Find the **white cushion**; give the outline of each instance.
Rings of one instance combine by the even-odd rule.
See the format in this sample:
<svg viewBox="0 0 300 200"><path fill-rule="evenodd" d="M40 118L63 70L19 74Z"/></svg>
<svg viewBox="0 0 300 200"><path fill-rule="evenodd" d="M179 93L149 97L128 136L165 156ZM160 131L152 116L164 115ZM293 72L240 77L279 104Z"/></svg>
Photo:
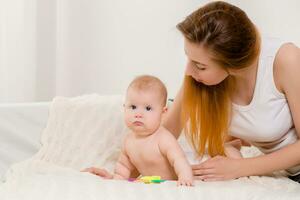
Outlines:
<svg viewBox="0 0 300 200"><path fill-rule="evenodd" d="M125 125L123 121L123 97L119 95L117 96L102 96L95 94L90 95L86 95L73 98L56 97L53 101L50 107L49 118L46 129L44 131L41 138L42 146L38 153L31 159L45 161L58 165L72 168L78 170L92 166L103 167L111 171L113 168L119 154L121 142L126 131Z"/></svg>

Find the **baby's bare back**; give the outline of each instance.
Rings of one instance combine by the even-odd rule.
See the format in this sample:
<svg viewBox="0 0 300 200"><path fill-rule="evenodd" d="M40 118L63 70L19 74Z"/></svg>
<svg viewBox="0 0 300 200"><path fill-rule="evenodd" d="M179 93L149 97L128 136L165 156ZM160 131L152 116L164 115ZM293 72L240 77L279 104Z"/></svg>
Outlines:
<svg viewBox="0 0 300 200"><path fill-rule="evenodd" d="M153 134L147 137L143 138L136 138L133 134L128 137L126 142L125 149L129 158L133 165L134 165L141 175L146 176L161 176L162 179L171 180L176 180L177 177L173 168L170 164L166 156L161 153L159 146L159 141L161 146L164 144L160 142L161 134L165 134L163 129L160 129Z"/></svg>

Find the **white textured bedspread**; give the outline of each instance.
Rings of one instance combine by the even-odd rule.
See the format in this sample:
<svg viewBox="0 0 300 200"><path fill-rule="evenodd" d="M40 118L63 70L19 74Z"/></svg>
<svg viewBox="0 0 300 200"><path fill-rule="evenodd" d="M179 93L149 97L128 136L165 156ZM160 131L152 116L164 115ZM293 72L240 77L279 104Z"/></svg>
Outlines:
<svg viewBox="0 0 300 200"><path fill-rule="evenodd" d="M195 187L177 187L175 181L169 181L159 184L153 184L135 183L126 181L106 180L91 174L80 172L72 169L57 166L41 161L30 162L26 161L12 167L7 175L7 182L1 185L0 190L0 200L36 200L40 199L47 200L92 200L97 199L114 200L118 199L127 200L144 199L142 200L164 199L168 200L181 199L188 199L231 200L236 199L240 200L255 199L268 199L272 200L279 199L300 199L300 185L292 182L285 178L281 177L276 178L272 177L257 177L241 178L236 180L221 182L206 182L196 181Z"/></svg>

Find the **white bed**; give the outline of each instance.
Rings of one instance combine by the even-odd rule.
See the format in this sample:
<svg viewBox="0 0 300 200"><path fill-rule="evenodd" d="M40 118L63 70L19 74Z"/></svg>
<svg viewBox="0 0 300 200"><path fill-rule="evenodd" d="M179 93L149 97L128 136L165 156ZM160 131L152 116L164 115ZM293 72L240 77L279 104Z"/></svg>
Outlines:
<svg viewBox="0 0 300 200"><path fill-rule="evenodd" d="M105 180L91 174L80 172L80 169L91 166L103 167L111 171L118 156L120 144L125 131L122 116L122 96L101 96L95 94L72 98L56 98L54 102L19 104L8 104L0 106L0 171L2 178L2 182L0 186L0 200L26 199L30 200L41 199L73 199L80 199L84 200L95 199L204 199L300 199L300 185L280 175L266 176L260 177L256 176L241 178L236 180L220 182L205 182L197 181L195 187L177 187L175 182L169 181L161 184L153 185L125 181ZM190 161L195 162L190 149L182 137L180 141ZM259 153L256 148L243 148L243 156L253 156Z"/></svg>

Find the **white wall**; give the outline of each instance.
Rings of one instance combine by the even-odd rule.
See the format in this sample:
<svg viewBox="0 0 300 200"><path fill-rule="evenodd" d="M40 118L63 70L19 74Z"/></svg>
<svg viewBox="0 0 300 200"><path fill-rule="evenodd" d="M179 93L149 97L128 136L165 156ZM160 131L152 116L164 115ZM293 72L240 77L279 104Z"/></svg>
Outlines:
<svg viewBox="0 0 300 200"><path fill-rule="evenodd" d="M56 64L57 58L56 54L57 42L57 37L59 37L57 34L57 5L56 0L32 0L36 2L36 17L35 21L37 29L36 34L36 68L35 77L36 81L35 90L35 101L48 101L53 98L56 94Z"/></svg>
<svg viewBox="0 0 300 200"><path fill-rule="evenodd" d="M134 76L141 74L152 74L157 76L165 82L168 88L170 97L174 97L182 80L185 63L182 37L175 27L188 14L209 0L126 0L42 0L0 0L0 102L43 101L51 100L55 95L72 96L95 92L102 94L117 94L124 93L127 86ZM249 16L264 34L286 38L300 46L300 27L297 19L300 19L300 1L296 0L285 1L281 0L227 0L247 11Z"/></svg>
<svg viewBox="0 0 300 200"><path fill-rule="evenodd" d="M290 0L286 1L282 0L227 0L225 1L238 6L243 9L257 26L263 35L268 35L281 38L293 42L300 47L300 0Z"/></svg>
<svg viewBox="0 0 300 200"><path fill-rule="evenodd" d="M36 26L35 22L36 18L36 5L34 1L14 0L0 0L0 102L24 101L33 100L35 99L35 89L36 81L35 77L36 67Z"/></svg>
<svg viewBox="0 0 300 200"><path fill-rule="evenodd" d="M128 1L118 0L87 1L79 0L67 0L65 1L58 1L58 25L57 74L57 93L64 95L76 95L80 93L96 92L108 94L119 94L125 92L127 85L136 75L145 74L150 74L155 75L162 79L166 84L169 90L170 96L174 96L183 76L184 64L184 53L180 34L175 27L178 22L191 11L199 5L201 1L193 0L153 0L149 1L133 0ZM74 70L78 73L69 73ZM77 87L73 87L75 83Z"/></svg>
<svg viewBox="0 0 300 200"><path fill-rule="evenodd" d="M58 38L57 93L64 95L77 95L81 93L96 92L110 94L123 93L134 76L141 74L152 74L161 78L167 85L170 97L174 97L181 82L185 65L185 59L182 42L182 37L175 27L186 15L208 1L190 0L155 0L149 1L133 0L129 1L117 0L88 1L76 0L58 1ZM300 16L298 10L300 1L294 0L286 1L266 0L262 1L256 0L247 1L239 0L228 1L245 10L263 34L286 38L300 45L300 27L297 20ZM80 73L69 73L73 70Z"/></svg>

